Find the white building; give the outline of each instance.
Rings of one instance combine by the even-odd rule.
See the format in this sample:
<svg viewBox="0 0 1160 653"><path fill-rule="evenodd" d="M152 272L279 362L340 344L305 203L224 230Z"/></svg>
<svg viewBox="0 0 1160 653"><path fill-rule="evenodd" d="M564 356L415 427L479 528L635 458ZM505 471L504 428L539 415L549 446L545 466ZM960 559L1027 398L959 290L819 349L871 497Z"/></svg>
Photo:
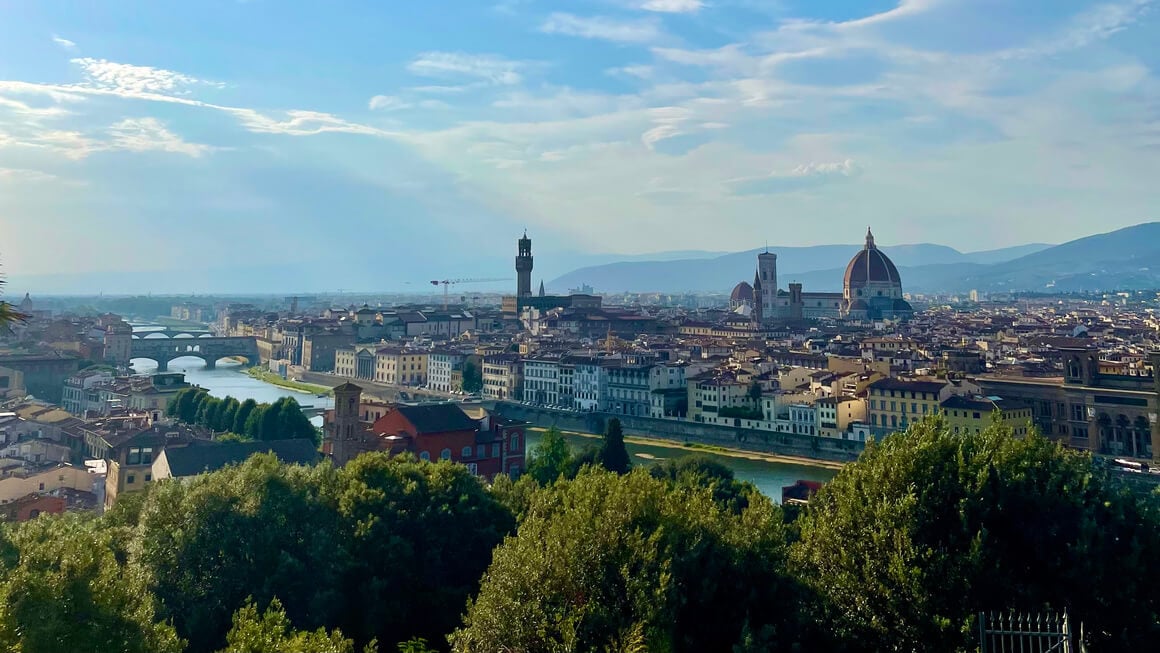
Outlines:
<svg viewBox="0 0 1160 653"><path fill-rule="evenodd" d="M442 392L452 392L452 371L462 371L466 358L464 354L449 350L437 350L430 353L428 358L427 371L428 384L431 389Z"/></svg>
<svg viewBox="0 0 1160 653"><path fill-rule="evenodd" d="M574 359L573 386L573 406L575 410L585 412L603 410L601 402L606 396L607 379L606 372L599 359L584 357L578 357Z"/></svg>
<svg viewBox="0 0 1160 653"><path fill-rule="evenodd" d="M93 387L113 381L114 375L111 371L87 369L78 372L65 380L62 398L62 407L71 414L83 417L88 409L102 414L104 406L100 403L100 394Z"/></svg>
<svg viewBox="0 0 1160 653"><path fill-rule="evenodd" d="M650 374L653 366L648 364L639 364L635 365L605 365L606 385L606 398L603 404L610 413L633 416L648 416L650 412Z"/></svg>
<svg viewBox="0 0 1160 653"><path fill-rule="evenodd" d="M523 397L524 401L543 406L560 406L560 359L555 357L537 357L523 360L524 374Z"/></svg>

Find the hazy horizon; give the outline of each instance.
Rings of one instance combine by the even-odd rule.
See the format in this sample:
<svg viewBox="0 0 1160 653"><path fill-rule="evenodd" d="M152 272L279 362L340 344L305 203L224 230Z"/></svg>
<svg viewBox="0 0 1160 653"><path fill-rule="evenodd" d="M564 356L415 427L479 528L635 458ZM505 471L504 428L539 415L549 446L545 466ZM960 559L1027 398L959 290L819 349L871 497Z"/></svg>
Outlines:
<svg viewBox="0 0 1160 653"><path fill-rule="evenodd" d="M760 3L747 0L512 0L325 6L293 0L212 0L196 3L112 1L90 7L62 1L11 4L0 27L0 262L16 293L21 279L122 275L135 285L203 269L286 270L356 276L372 287L426 279L509 275L515 240L526 228L536 243L537 279L617 258L691 249L718 252L860 241L869 223L881 243L937 243L968 253L1037 242L1061 242L1154 219L1160 192L1153 180L1159 153L1160 52L1151 41L1160 23L1154 0L986 3L957 0L894 0ZM311 279L318 287L344 287L346 282Z"/></svg>

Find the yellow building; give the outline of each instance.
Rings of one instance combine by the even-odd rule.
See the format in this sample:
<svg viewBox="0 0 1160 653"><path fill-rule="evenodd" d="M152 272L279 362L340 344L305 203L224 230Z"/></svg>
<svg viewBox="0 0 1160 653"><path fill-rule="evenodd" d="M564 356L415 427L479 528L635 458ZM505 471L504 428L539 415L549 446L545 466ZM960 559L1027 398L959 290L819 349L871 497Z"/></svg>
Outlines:
<svg viewBox="0 0 1160 653"><path fill-rule="evenodd" d="M417 386L427 384L427 369L428 353L399 348L388 347L380 349L376 352L375 361L375 382L396 385L406 385Z"/></svg>
<svg viewBox="0 0 1160 653"><path fill-rule="evenodd" d="M94 484L100 478L84 469L65 464L56 467L27 475L13 474L0 479L0 504L5 504L30 494L48 493L65 488L90 492L94 492Z"/></svg>
<svg viewBox="0 0 1160 653"><path fill-rule="evenodd" d="M1010 427L1017 436L1026 436L1031 428L1032 418L1032 409L1030 405L1018 402L986 397L972 397L952 396L942 402L941 409L946 420L953 433L960 434L979 433L991 424L995 412L998 411L1000 422L1005 426Z"/></svg>
<svg viewBox="0 0 1160 653"><path fill-rule="evenodd" d="M884 378L869 384L867 396L871 433L877 438L904 430L912 423L939 412L941 402L952 395L953 386L944 382L936 381L908 381L892 378Z"/></svg>

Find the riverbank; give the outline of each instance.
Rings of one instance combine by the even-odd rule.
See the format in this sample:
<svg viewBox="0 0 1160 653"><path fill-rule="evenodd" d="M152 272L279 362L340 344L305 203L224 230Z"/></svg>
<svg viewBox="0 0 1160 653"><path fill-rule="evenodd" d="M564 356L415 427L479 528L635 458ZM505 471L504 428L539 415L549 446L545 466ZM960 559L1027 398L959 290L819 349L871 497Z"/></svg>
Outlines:
<svg viewBox="0 0 1160 653"><path fill-rule="evenodd" d="M668 440L625 435L625 442L690 453L704 452L726 457L764 462L807 466L836 471L841 470L846 463L787 455L757 452L725 447L692 443L679 443ZM598 440L604 436L591 433L569 430L560 432L568 435ZM531 427L528 429L542 434L548 429L543 427Z"/></svg>
<svg viewBox="0 0 1160 653"><path fill-rule="evenodd" d="M322 394L329 396L333 393L330 387L285 379L278 375L268 370L257 367L252 367L247 370L247 374L254 379L283 388L317 395Z"/></svg>

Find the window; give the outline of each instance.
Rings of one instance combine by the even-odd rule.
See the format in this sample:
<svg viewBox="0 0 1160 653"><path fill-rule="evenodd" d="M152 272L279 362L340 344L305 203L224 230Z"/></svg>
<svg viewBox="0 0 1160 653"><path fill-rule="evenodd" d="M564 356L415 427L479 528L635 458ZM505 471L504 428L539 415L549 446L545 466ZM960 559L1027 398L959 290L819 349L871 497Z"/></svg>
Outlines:
<svg viewBox="0 0 1160 653"><path fill-rule="evenodd" d="M129 485L134 484L136 479L135 475L130 473L127 477L126 482Z"/></svg>
<svg viewBox="0 0 1160 653"><path fill-rule="evenodd" d="M462 451L461 456L464 458L468 458L472 457L473 448L470 446L465 446Z"/></svg>
<svg viewBox="0 0 1160 653"><path fill-rule="evenodd" d="M473 475L478 475L478 468L476 463L468 463L467 466L469 472Z"/></svg>
<svg viewBox="0 0 1160 653"><path fill-rule="evenodd" d="M445 461L450 460L451 456L451 450L448 448L444 448L440 454L440 459Z"/></svg>
<svg viewBox="0 0 1160 653"><path fill-rule="evenodd" d="M917 407L917 403L912 402L911 405L911 413L915 415L918 411Z"/></svg>
<svg viewBox="0 0 1160 653"><path fill-rule="evenodd" d="M500 455L500 448L501 446L499 442L492 443L492 449L491 456L498 458Z"/></svg>
<svg viewBox="0 0 1160 653"><path fill-rule="evenodd" d="M426 451L422 451L420 454L420 460L425 461L430 461L430 453Z"/></svg>
<svg viewBox="0 0 1160 653"><path fill-rule="evenodd" d="M145 483L151 482L152 478L152 477L151 473L146 473L144 479Z"/></svg>
<svg viewBox="0 0 1160 653"><path fill-rule="evenodd" d="M43 483L39 483L39 489L40 491L44 491L45 489L45 484Z"/></svg>

